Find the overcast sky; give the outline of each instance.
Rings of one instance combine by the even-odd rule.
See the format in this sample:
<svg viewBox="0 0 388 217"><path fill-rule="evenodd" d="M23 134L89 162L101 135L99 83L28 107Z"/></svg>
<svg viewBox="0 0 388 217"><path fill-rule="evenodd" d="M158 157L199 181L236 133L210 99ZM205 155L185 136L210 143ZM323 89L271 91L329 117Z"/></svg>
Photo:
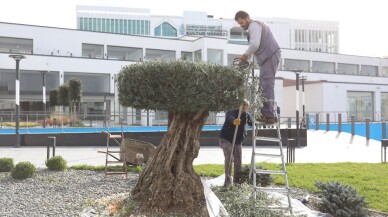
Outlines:
<svg viewBox="0 0 388 217"><path fill-rule="evenodd" d="M187 1L157 0L16 0L14 1L1 1L0 12L0 22L6 22L38 25L68 28L76 28L76 5L85 5L104 6L138 8L149 8L152 15L170 15L183 16L183 11L203 11L217 18L234 18L234 14L239 10L245 10L253 17L275 17L301 19L338 21L340 33L340 53L367 56L388 56L388 0L240 0L236 1L224 0L193 0Z"/></svg>

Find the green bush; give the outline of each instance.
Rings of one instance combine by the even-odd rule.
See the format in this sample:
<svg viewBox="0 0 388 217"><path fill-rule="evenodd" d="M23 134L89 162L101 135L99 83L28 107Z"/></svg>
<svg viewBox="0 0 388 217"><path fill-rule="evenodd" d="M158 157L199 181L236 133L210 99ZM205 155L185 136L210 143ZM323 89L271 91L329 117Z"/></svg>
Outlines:
<svg viewBox="0 0 388 217"><path fill-rule="evenodd" d="M29 162L21 162L17 164L16 165L11 171L11 176L16 179L25 179L31 177L35 174L36 170L35 166Z"/></svg>
<svg viewBox="0 0 388 217"><path fill-rule="evenodd" d="M51 170L61 171L67 168L67 161L61 156L56 156L46 160L45 165Z"/></svg>
<svg viewBox="0 0 388 217"><path fill-rule="evenodd" d="M14 163L12 158L0 158L0 172L10 172L14 166Z"/></svg>
<svg viewBox="0 0 388 217"><path fill-rule="evenodd" d="M319 181L314 185L321 190L323 194L322 201L320 205L320 211L324 212L329 213L336 217L364 217L368 216L367 205L365 201L365 197L358 195L355 189L348 185L344 185L336 181L331 181L326 184Z"/></svg>
<svg viewBox="0 0 388 217"><path fill-rule="evenodd" d="M274 178L269 174L258 174L256 175L257 185L259 185L262 187L270 186L274 182ZM239 180L237 180L237 183L241 184L242 183L251 183L249 176L249 172L250 168L248 167L251 165L244 165L240 171ZM257 169L267 170L268 169L262 166L258 166Z"/></svg>

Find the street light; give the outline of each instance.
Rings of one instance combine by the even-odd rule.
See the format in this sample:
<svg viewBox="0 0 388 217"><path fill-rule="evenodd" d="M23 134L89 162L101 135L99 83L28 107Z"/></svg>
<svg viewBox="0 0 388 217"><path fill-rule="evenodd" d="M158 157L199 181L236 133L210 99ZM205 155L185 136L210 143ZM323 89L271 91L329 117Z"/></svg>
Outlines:
<svg viewBox="0 0 388 217"><path fill-rule="evenodd" d="M303 111L302 116L302 122L301 126L304 127L306 126L306 120L305 105L305 93L304 84L307 79L307 76L301 76L302 86L302 113Z"/></svg>
<svg viewBox="0 0 388 217"><path fill-rule="evenodd" d="M46 73L48 73L48 71L42 71L41 73L42 75L43 83L42 87L43 85L43 114L44 112L43 117L43 128L47 127L46 126Z"/></svg>
<svg viewBox="0 0 388 217"><path fill-rule="evenodd" d="M16 108L15 106L16 114L16 129L15 127L16 133L16 143L14 147L20 147L20 143L19 126L19 115L20 109L19 105L20 101L20 84L19 79L20 75L19 64L22 59L25 59L25 56L21 55L9 55L9 57L14 59L16 62L16 71L15 90L15 102Z"/></svg>
<svg viewBox="0 0 388 217"><path fill-rule="evenodd" d="M302 72L304 70L291 70L295 73L296 77L296 146L300 146L300 140L299 123L299 76Z"/></svg>

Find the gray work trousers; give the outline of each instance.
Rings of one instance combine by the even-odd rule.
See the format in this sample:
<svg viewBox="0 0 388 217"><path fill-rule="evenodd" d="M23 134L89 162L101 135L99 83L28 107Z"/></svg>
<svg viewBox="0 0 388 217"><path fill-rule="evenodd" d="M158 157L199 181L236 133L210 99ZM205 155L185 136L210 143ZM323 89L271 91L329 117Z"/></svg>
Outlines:
<svg viewBox="0 0 388 217"><path fill-rule="evenodd" d="M231 173L232 163L234 164L234 168L233 183L237 183L239 179L239 174L241 170L242 158L242 145L240 144L235 144L233 152L232 160L230 164L229 166L229 164L232 150L232 144L228 141L224 139L220 138L219 140L219 144L223 151L225 160L224 162L225 174L225 179L224 186L228 186L231 185L232 181Z"/></svg>
<svg viewBox="0 0 388 217"><path fill-rule="evenodd" d="M262 115L268 118L271 118L276 117L275 98L274 90L275 82L275 77L280 60L281 56L281 55L280 51L278 51L270 58L263 63L260 67L259 85L265 100L263 104L263 106L261 110Z"/></svg>

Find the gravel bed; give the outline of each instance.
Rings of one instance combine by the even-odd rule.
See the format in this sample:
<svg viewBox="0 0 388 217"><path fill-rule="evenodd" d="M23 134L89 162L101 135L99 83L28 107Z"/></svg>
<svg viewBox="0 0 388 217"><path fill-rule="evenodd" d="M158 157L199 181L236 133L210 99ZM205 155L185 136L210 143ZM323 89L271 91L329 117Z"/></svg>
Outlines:
<svg viewBox="0 0 388 217"><path fill-rule="evenodd" d="M123 175L112 175L105 178L103 172L72 170L68 170L61 172L57 172L46 170L38 170L33 178L29 178L24 180L19 180L13 179L9 173L0 173L0 217L19 217L26 216L31 217L40 216L38 217L47 216L78 216L86 204L94 200L114 194L129 192L131 188L135 185L138 178L138 174L134 174L128 173L128 179Z"/></svg>

